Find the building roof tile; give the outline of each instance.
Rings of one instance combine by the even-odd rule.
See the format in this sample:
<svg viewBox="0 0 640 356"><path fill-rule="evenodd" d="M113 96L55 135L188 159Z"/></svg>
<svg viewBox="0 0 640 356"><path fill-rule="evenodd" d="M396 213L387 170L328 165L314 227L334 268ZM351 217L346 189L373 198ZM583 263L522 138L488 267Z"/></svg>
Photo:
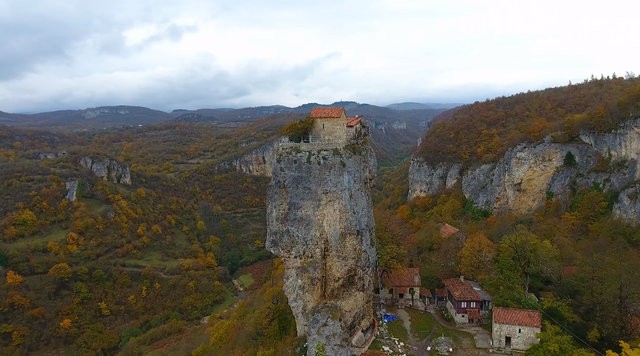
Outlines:
<svg viewBox="0 0 640 356"><path fill-rule="evenodd" d="M326 118L341 118L345 113L344 107L315 107L311 109L310 117L315 119Z"/></svg>
<svg viewBox="0 0 640 356"><path fill-rule="evenodd" d="M460 301L482 301L482 298L468 281L466 281L461 278L452 278L443 280L445 287L452 295L455 300Z"/></svg>
<svg viewBox="0 0 640 356"><path fill-rule="evenodd" d="M495 307L493 309L493 322L500 324L541 328L541 316L540 311L534 310L513 308Z"/></svg>
<svg viewBox="0 0 640 356"><path fill-rule="evenodd" d="M362 120L362 118L360 117L356 117L354 118L348 118L347 124L346 125L347 127L351 127L355 126L361 122Z"/></svg>
<svg viewBox="0 0 640 356"><path fill-rule="evenodd" d="M446 223L440 228L440 232L441 236L446 237L456 234L460 231L456 228Z"/></svg>
<svg viewBox="0 0 640 356"><path fill-rule="evenodd" d="M385 286L398 287L413 287L421 285L421 279L419 273L419 268L407 268L405 269L395 270L390 273L383 278L383 283Z"/></svg>

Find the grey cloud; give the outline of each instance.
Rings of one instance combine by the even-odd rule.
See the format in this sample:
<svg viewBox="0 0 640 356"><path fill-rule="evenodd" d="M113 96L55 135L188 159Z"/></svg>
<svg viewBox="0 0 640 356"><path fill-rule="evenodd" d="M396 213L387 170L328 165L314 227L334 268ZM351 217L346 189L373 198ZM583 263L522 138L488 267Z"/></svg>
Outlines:
<svg viewBox="0 0 640 356"><path fill-rule="evenodd" d="M76 36L72 32L63 30L59 31L49 31L41 28L27 27L16 28L11 24L3 23L0 27L0 43L2 43L2 49L0 53L0 80L11 79L19 77L27 72L40 62L63 58L67 55L65 51L68 44L72 42Z"/></svg>
<svg viewBox="0 0 640 356"><path fill-rule="evenodd" d="M178 41L186 34L196 32L198 29L198 27L194 25L180 25L173 23L169 23L171 24L165 26L157 33L147 39L137 47L139 48L143 48L150 45L167 40L174 42Z"/></svg>

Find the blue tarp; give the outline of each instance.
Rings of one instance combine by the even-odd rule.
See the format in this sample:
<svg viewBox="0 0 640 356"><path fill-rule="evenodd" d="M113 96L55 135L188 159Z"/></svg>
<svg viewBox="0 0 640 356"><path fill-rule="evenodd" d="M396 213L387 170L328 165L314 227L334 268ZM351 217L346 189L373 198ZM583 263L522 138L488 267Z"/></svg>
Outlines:
<svg viewBox="0 0 640 356"><path fill-rule="evenodd" d="M391 322L399 317L395 316L397 315L389 314L384 314L383 317L383 321L389 323L387 322Z"/></svg>

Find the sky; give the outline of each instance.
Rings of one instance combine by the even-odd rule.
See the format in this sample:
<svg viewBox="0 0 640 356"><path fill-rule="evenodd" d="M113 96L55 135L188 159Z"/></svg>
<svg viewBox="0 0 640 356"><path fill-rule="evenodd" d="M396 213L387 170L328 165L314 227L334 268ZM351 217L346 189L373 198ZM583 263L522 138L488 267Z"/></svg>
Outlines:
<svg viewBox="0 0 640 356"><path fill-rule="evenodd" d="M0 111L22 113L113 105L139 105L161 110L256 106L280 104L292 107L311 102L326 103L343 100L382 105L403 101L461 103L580 82L592 76L640 73L639 2L634 0L583 1L543 0L531 1L391 0L345 1L241 0L222 1L210 0L108 0L0 0Z"/></svg>

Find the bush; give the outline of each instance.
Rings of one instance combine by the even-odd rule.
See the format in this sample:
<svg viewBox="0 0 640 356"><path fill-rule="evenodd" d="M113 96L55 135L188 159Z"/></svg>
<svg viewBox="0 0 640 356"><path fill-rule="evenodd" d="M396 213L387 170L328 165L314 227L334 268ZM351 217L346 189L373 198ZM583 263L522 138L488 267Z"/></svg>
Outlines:
<svg viewBox="0 0 640 356"><path fill-rule="evenodd" d="M571 167L576 166L577 163L576 160L575 156L573 155L571 151L568 151L565 156L563 162L565 166Z"/></svg>
<svg viewBox="0 0 640 356"><path fill-rule="evenodd" d="M313 126L313 119L309 118L307 118L300 120L291 122L281 129L281 135L288 136L291 141L296 142L300 142L303 136L306 136L310 134Z"/></svg>

